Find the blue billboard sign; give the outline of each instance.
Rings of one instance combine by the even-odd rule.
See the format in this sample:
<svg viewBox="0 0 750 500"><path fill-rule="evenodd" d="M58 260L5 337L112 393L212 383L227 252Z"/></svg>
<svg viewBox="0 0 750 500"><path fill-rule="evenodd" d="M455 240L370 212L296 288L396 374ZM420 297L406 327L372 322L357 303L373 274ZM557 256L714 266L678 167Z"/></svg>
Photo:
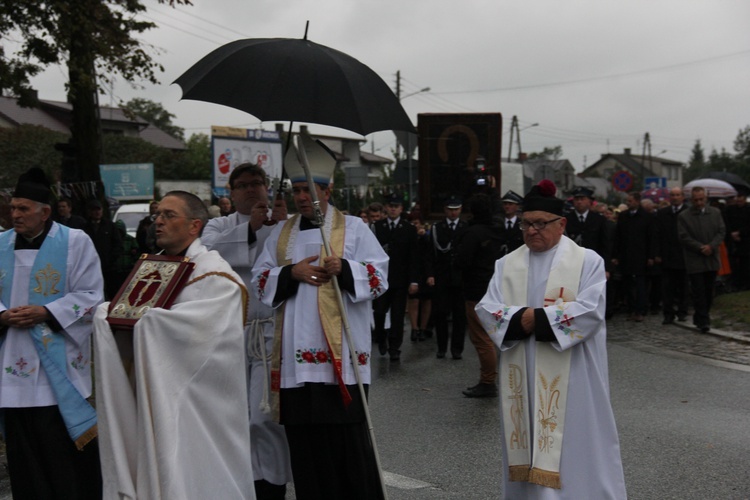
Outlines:
<svg viewBox="0 0 750 500"><path fill-rule="evenodd" d="M112 164L100 165L100 172L107 196L120 200L149 200L153 198L154 194L154 167L152 163L142 163L140 164Z"/></svg>

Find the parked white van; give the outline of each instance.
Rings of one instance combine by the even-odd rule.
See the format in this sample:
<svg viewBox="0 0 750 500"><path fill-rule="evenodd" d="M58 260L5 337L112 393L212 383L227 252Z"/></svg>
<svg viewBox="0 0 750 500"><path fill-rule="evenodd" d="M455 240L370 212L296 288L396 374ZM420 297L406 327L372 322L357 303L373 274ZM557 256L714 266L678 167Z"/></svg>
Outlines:
<svg viewBox="0 0 750 500"><path fill-rule="evenodd" d="M118 208L112 221L123 220L126 226L128 235L135 237L139 222L145 217L149 215L149 203L134 203L122 205Z"/></svg>

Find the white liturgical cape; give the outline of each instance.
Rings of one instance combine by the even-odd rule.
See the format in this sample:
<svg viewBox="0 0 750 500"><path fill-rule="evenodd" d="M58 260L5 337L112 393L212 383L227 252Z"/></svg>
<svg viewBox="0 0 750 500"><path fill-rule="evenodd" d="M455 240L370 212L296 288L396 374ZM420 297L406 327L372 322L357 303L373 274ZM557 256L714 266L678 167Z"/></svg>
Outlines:
<svg viewBox="0 0 750 500"><path fill-rule="evenodd" d="M179 294L171 310L151 309L138 321L132 334L135 387L134 393L120 357L117 343L106 320L108 302L99 307L95 318L96 387L104 497L146 500L163 499L255 499L251 460L245 367L243 319L244 298L240 279L215 251L208 252L198 239L189 247L187 255L196 265L187 284Z"/></svg>
<svg viewBox="0 0 750 500"><path fill-rule="evenodd" d="M292 481L291 468L285 431L281 425L272 420L270 410L264 411L268 402L270 381L269 376L270 363L262 358L264 354L269 358L273 347L274 325L274 309L260 302L254 294L249 293L245 330L248 347L249 374L248 387L251 444L254 480L262 479L278 485ZM256 241L248 246L249 216L236 212L225 217L219 217L209 220L200 238L208 249L215 250L229 263L249 290L251 286L252 267L263 249L263 244L272 231L273 226L262 226L255 233Z"/></svg>
<svg viewBox="0 0 750 500"><path fill-rule="evenodd" d="M606 280L603 260L594 252L586 248L579 288L574 302L565 302L564 310L557 304L545 303L547 279L552 268L558 263L562 247L576 244L564 235L558 245L545 253L528 252L528 273L527 304L507 304L502 291L502 279L507 256L497 261L494 274L486 294L476 307L477 314L493 341L500 349L500 356L521 341L508 341L504 339L512 316L524 307L543 308L556 339L551 345L556 351L571 350L571 355L564 435L560 463L561 489L555 489L526 482L509 482L507 465L503 467L503 498L534 499L618 499L626 499L626 493L617 431L610 401L606 346L605 303ZM534 395L535 369L535 336L523 341L526 345L526 378L529 394ZM537 402L531 398L528 410L530 420L537 416ZM506 440L502 438L504 458L508 456Z"/></svg>

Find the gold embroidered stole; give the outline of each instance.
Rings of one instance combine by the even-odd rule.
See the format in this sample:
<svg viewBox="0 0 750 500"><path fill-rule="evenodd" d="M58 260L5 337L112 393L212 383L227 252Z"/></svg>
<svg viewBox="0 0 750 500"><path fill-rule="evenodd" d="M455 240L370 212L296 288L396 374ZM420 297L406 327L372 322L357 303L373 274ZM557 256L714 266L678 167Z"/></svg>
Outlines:
<svg viewBox="0 0 750 500"><path fill-rule="evenodd" d="M318 288L318 310L321 324L331 357L335 375L341 391L344 403L347 407L352 399L343 381L342 352L342 316L336 298L334 286L332 280ZM286 303L276 309L275 320L275 331L271 362L271 385L270 402L271 410L274 421L279 422L280 418L280 407L279 400L281 380L281 360L283 321ZM333 220L329 237L329 242L332 252L343 259L346 220L344 215L333 207L329 205L328 210ZM298 214L286 221L281 231L277 245L277 264L281 267L291 264L292 249L288 249L293 229L298 228L300 215ZM319 264L322 266L322 260L326 255L325 246L321 245Z"/></svg>
<svg viewBox="0 0 750 500"><path fill-rule="evenodd" d="M530 403L527 390L526 341L522 341L500 354L501 405L510 481L525 481L557 489L561 488L560 463L570 367L570 350L558 351L548 342L535 342L535 389L534 400L537 406L531 423L529 416ZM576 298L586 250L562 239L558 251L563 253L554 257L553 265L548 278L544 302L545 307L553 306L563 309ZM508 256L503 269L502 290L505 304L517 306L527 304L529 249L523 246Z"/></svg>

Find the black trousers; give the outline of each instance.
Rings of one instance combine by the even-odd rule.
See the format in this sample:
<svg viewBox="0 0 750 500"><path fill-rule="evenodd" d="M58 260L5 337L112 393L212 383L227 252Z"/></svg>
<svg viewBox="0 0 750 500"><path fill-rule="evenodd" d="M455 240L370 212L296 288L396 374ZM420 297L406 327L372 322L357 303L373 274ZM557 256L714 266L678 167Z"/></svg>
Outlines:
<svg viewBox="0 0 750 500"><path fill-rule="evenodd" d="M685 269L670 269L664 268L662 271L662 301L664 318L673 319L676 315L680 317L686 317L688 312L687 299L688 292L687 275Z"/></svg>
<svg viewBox="0 0 750 500"><path fill-rule="evenodd" d="M75 500L102 499L102 483L97 439L95 439L79 451L69 436L57 406L25 408L4 408L6 449L13 499L18 500Z"/></svg>
<svg viewBox="0 0 750 500"><path fill-rule="evenodd" d="M464 351L466 321L465 303L461 287L442 287L436 289L433 294L433 304L434 302L433 315L437 339L438 352L447 352L449 338L450 336L450 351L454 354L460 354ZM449 312L451 314L452 322L452 330L449 336L448 319Z"/></svg>
<svg viewBox="0 0 750 500"><path fill-rule="evenodd" d="M382 295L373 301L375 332L375 338L379 343L386 335L384 326L386 314L390 310L391 327L387 335L387 339L388 351L392 354L399 354L401 346L403 342L404 324L408 288L396 288L389 289Z"/></svg>
<svg viewBox="0 0 750 500"><path fill-rule="evenodd" d="M714 288L717 272L715 271L709 271L705 272L689 274L689 278L694 309L693 324L698 327L710 326L710 308L713 302Z"/></svg>

